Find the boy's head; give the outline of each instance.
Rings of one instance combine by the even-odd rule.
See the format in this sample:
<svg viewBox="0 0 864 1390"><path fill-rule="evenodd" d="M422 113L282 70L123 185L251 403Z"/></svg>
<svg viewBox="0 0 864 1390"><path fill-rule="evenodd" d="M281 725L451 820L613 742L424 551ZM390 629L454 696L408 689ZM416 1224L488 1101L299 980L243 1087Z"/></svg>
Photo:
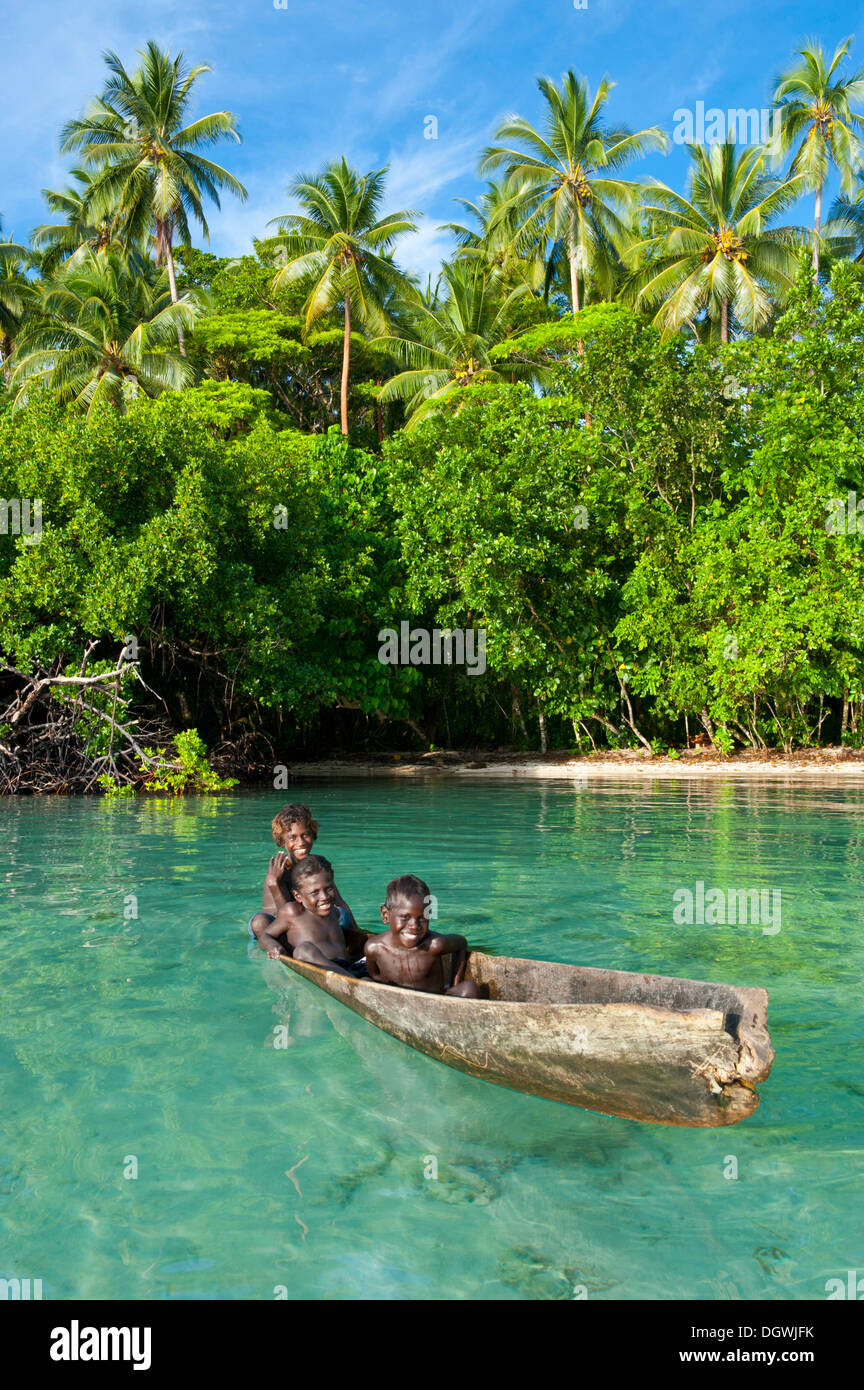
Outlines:
<svg viewBox="0 0 864 1390"><path fill-rule="evenodd" d="M307 806L299 804L290 804L278 811L272 822L273 839L278 847L288 852L294 862L301 860L309 854L318 834L319 826Z"/></svg>
<svg viewBox="0 0 864 1390"><path fill-rule="evenodd" d="M404 875L391 881L387 886L385 903L381 908L382 921L403 948L418 947L428 934L431 896L429 889L424 881L413 875Z"/></svg>
<svg viewBox="0 0 864 1390"><path fill-rule="evenodd" d="M293 896L308 912L320 916L328 916L334 904L336 893L333 881L333 871L330 862L323 856L308 854L291 869L290 884Z"/></svg>

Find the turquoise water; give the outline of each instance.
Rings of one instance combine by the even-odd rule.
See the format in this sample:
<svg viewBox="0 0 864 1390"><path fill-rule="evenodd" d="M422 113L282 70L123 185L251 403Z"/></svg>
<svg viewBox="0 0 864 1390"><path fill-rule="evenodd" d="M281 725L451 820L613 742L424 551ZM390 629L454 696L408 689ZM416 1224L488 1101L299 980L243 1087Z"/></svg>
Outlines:
<svg viewBox="0 0 864 1390"><path fill-rule="evenodd" d="M864 949L860 905L864 848L864 788L687 785L386 783L373 781L291 788L323 822L319 844L362 925L374 928L386 879L404 871L425 876L439 903L439 928L460 931L483 950L768 987L776 1061L756 1115L732 1129L682 1130L608 1118L505 1091L436 1064L390 1038L247 946L245 921L258 904L277 793L181 803L32 800L0 803L0 961L2 965L0 1192L0 1277L42 1278L44 1298L273 1299L278 1290L310 1298L603 1299L824 1299L826 1280L864 1269L861 1052ZM781 889L783 927L674 925L672 892L701 880L708 886Z"/></svg>

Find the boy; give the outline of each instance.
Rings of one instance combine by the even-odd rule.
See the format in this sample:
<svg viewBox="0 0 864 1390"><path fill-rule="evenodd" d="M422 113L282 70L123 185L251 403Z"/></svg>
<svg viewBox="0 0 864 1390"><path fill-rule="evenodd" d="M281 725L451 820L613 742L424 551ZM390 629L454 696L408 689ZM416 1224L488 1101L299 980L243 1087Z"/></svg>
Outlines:
<svg viewBox="0 0 864 1390"><path fill-rule="evenodd" d="M291 804L280 809L274 817L271 826L273 837L279 851L269 862L262 898L262 910L254 915L249 923L249 932L270 955L275 943L270 928L278 913L285 909L288 915L296 915L301 911L291 894L288 879L291 869L310 853L319 831L319 825L305 805ZM344 911L344 925L356 927L352 914L337 888L335 904Z"/></svg>
<svg viewBox="0 0 864 1390"><path fill-rule="evenodd" d="M460 935L444 935L429 931L428 916L431 896L426 883L412 875L405 875L390 882L387 887L385 904L381 908L381 918L388 931L366 941L366 964L370 980L423 992L475 999L481 996L474 982L464 980L467 958L467 941ZM445 966L445 956L456 957Z"/></svg>
<svg viewBox="0 0 864 1390"><path fill-rule="evenodd" d="M259 943L267 952L269 957L278 957L284 950L276 939L284 933L294 958L353 978L356 968L349 959L349 952L343 932L343 924L347 926L345 910L336 906L337 891L333 882L332 865L322 856L308 854L291 869L289 881L294 904L290 912L288 904L279 910L268 932L259 935Z"/></svg>

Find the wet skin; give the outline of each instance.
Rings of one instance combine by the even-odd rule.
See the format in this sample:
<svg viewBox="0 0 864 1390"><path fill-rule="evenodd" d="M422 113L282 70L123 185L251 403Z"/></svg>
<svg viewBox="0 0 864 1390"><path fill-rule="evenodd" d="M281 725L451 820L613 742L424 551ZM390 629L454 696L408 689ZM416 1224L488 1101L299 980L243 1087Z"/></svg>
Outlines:
<svg viewBox="0 0 864 1390"><path fill-rule="evenodd" d="M350 976L352 972L346 968L349 954L336 907L337 891L330 874L324 870L303 879L299 887L293 890L294 910L280 909L269 931L273 937L285 936L295 959ZM283 952L276 941L273 949L268 949L268 957L277 956Z"/></svg>
<svg viewBox="0 0 864 1390"><path fill-rule="evenodd" d="M260 945L270 956L278 954L276 936L284 934L284 920L301 911L293 897L288 880L292 867L310 854L315 841L315 835L305 822L291 822L282 837L282 847L269 862L262 898L262 910L253 917L250 925ZM334 903L346 909L355 925L353 914L337 889ZM281 916L283 923L282 932L277 932L274 922L268 919ZM281 950L286 947L283 939Z"/></svg>
<svg viewBox="0 0 864 1390"><path fill-rule="evenodd" d="M275 894L271 880L271 870L275 861L271 859L265 882L262 903L262 912L274 915L291 895L287 885L287 875L293 865L299 862L310 853L314 844L315 837L309 826L302 822L291 822L282 836L280 853L276 856L278 860L281 854L282 871L278 881L282 889L281 899Z"/></svg>
<svg viewBox="0 0 864 1390"><path fill-rule="evenodd" d="M381 907L382 922L389 930L366 941L366 960L369 977L374 981L424 992L467 998L479 998L476 985L464 979L467 957L467 943L464 937L430 932L428 924L428 904L422 896L399 897L389 908L385 905ZM449 956L457 959L444 960Z"/></svg>

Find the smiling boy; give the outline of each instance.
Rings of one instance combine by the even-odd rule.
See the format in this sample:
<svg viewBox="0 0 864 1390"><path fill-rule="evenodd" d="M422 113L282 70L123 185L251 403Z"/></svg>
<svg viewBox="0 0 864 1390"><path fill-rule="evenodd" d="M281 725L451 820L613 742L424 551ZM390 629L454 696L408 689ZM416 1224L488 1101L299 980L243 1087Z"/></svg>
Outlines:
<svg viewBox="0 0 864 1390"><path fill-rule="evenodd" d="M273 837L279 852L270 860L263 890L261 911L255 914L249 922L249 933L270 956L278 953L276 937L284 933L286 920L302 911L291 891L289 876L294 866L302 862L311 852L319 831L319 825L306 805L290 804L280 809L274 817L271 826ZM336 888L335 903L342 912L342 926L357 927L350 909ZM282 924L278 932L273 925L278 916Z"/></svg>
<svg viewBox="0 0 864 1390"><path fill-rule="evenodd" d="M337 891L333 882L332 865L322 856L309 854L291 869L289 883L294 905L280 908L267 935L272 939L284 934L295 960L354 977L357 968L351 961L343 930L347 915L336 903ZM270 958L282 954L278 941L273 940L272 947L265 947Z"/></svg>
<svg viewBox="0 0 864 1390"><path fill-rule="evenodd" d="M388 931L366 941L366 964L370 980L423 992L475 999L480 997L477 985L464 979L468 947L464 937L430 932L428 922L431 895L426 884L414 875L405 875L388 883L385 903L381 908L381 918ZM445 963L446 956L456 957Z"/></svg>

